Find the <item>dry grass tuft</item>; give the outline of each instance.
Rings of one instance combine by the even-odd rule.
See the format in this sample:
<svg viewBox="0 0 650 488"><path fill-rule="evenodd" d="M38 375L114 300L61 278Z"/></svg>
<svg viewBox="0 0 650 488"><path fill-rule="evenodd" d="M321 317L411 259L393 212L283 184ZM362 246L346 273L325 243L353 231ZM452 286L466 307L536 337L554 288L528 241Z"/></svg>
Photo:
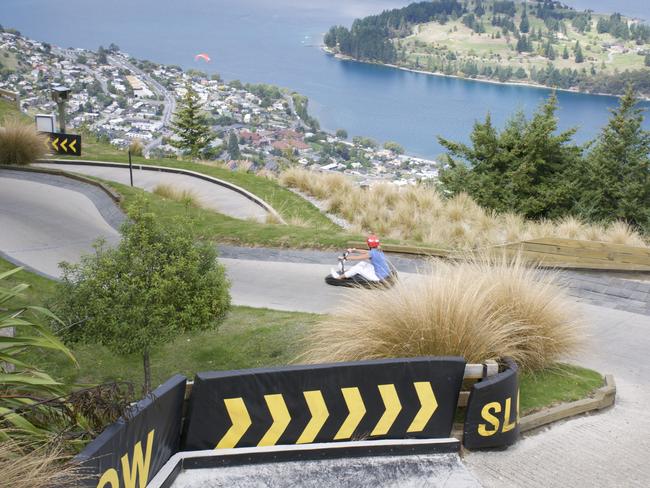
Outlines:
<svg viewBox="0 0 650 488"><path fill-rule="evenodd" d="M192 189L182 188L177 188L169 184L159 184L154 188L153 193L163 198L171 200L201 209L203 206L199 197Z"/></svg>
<svg viewBox="0 0 650 488"><path fill-rule="evenodd" d="M328 317L308 339L307 352L298 360L313 363L350 361L386 358L451 355L461 355L469 362L476 363L491 359L514 358L522 369L530 371L542 369L568 354L573 353L583 340L582 330L573 307L557 284L553 273L525 265L520 259L480 257L461 262L434 261L430 271L409 282L400 282L389 290L357 290L336 314Z"/></svg>
<svg viewBox="0 0 650 488"><path fill-rule="evenodd" d="M143 156L144 146L141 140L136 138L132 140L129 146L129 150L132 156Z"/></svg>
<svg viewBox="0 0 650 488"><path fill-rule="evenodd" d="M39 133L30 125L24 123L17 117L9 117L5 119L4 126L0 128L0 164L17 165L28 165L43 157L46 153L47 137Z"/></svg>
<svg viewBox="0 0 650 488"><path fill-rule="evenodd" d="M49 445L43 446L31 445L27 443L21 443L11 440L0 441L0 470L2 474L0 485L15 488L54 487L69 487L82 486L81 481L85 478L78 468L66 462L68 457L63 454L61 448Z"/></svg>
<svg viewBox="0 0 650 488"><path fill-rule="evenodd" d="M512 213L499 214L482 208L468 195L460 194L446 200L433 188L422 186L399 187L385 183L379 183L368 189L362 189L350 179L339 173L320 173L299 168L291 168L282 173L279 179L281 184L295 188L325 202L328 211L340 216L361 232L371 231L398 239L415 241L430 245L459 249L467 249L545 237L557 237L603 241L644 247L648 245L640 235L624 223L615 223L608 227L587 224L573 217L568 217L558 221L527 221L520 215Z"/></svg>

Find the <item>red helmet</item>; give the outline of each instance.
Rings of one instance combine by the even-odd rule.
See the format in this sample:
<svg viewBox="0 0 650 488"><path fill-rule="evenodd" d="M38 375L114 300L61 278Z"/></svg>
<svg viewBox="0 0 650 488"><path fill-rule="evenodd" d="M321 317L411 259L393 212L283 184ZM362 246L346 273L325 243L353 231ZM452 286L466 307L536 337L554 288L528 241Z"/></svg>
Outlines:
<svg viewBox="0 0 650 488"><path fill-rule="evenodd" d="M369 248L375 248L379 247L380 243L379 239L376 235L372 234L367 238L367 244Z"/></svg>

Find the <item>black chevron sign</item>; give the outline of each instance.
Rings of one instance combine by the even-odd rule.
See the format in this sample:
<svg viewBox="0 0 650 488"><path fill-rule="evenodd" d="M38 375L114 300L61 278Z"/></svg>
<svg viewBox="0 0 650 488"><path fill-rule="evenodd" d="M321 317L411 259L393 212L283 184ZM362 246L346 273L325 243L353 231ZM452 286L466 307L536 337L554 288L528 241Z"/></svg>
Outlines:
<svg viewBox="0 0 650 488"><path fill-rule="evenodd" d="M64 155L81 156L81 135L47 132L45 133L49 138L46 143L47 148L49 151L53 151L58 154Z"/></svg>
<svg viewBox="0 0 650 488"><path fill-rule="evenodd" d="M194 381L184 448L189 450L313 443L362 439L439 438L449 436L463 378L465 362L462 358L448 357L387 360L227 372L199 373Z"/></svg>

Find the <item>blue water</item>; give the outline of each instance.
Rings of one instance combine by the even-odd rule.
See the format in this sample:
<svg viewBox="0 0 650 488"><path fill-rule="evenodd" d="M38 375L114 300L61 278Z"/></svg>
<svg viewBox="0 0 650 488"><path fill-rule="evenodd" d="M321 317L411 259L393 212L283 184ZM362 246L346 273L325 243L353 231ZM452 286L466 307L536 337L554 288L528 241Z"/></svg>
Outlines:
<svg viewBox="0 0 650 488"><path fill-rule="evenodd" d="M475 120L491 113L496 123L501 124L514 112L520 109L530 114L548 95L548 90L485 83L418 74L377 66L336 60L316 48L328 26L338 23L349 25L354 18L410 3L397 0L304 0L300 1L272 0L113 0L109 2L93 0L0 0L0 23L20 30L25 35L59 45L92 48L115 43L135 57L220 73L226 79L272 83L299 91L311 99L311 111L326 129L346 128L351 135L368 135L380 141L393 140L400 142L413 154L432 157L442 153L436 135L456 140L466 140ZM560 128L578 127L577 142L584 142L594 137L608 119L608 109L616 105L616 98L560 92ZM632 15L650 17L648 0L568 0L576 4L607 10L621 10ZM205 51L213 58L210 64L194 61L194 54Z"/></svg>

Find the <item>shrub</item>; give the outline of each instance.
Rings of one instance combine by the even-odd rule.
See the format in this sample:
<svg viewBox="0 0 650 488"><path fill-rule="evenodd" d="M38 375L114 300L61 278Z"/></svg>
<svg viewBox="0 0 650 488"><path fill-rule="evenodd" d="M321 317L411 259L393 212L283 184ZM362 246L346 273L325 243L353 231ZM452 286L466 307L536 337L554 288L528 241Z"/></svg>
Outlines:
<svg viewBox="0 0 650 488"><path fill-rule="evenodd" d="M133 139L129 146L129 150L132 156L143 156L144 146L141 140L137 139Z"/></svg>
<svg viewBox="0 0 650 488"><path fill-rule="evenodd" d="M47 141L46 136L40 134L30 125L25 124L17 117L8 117L5 121L3 127L0 127L0 163L12 165L29 165L45 155Z"/></svg>
<svg viewBox="0 0 650 488"><path fill-rule="evenodd" d="M403 357L458 355L473 363L512 357L523 370L538 370L575 351L582 338L581 328L573 308L557 284L554 273L527 266L519 259L481 257L461 262L434 261L429 271L408 282L401 281L389 290L358 290L335 314L327 317L308 339L306 351L299 360L315 363Z"/></svg>

